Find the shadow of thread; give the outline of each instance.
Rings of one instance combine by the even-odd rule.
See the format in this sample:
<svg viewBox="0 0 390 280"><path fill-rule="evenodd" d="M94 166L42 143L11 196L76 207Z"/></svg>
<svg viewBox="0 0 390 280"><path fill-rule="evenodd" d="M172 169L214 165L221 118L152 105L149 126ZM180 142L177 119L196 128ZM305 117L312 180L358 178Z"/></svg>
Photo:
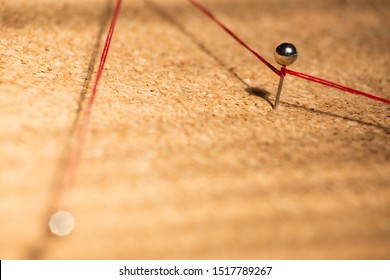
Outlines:
<svg viewBox="0 0 390 280"><path fill-rule="evenodd" d="M288 107L296 108L302 110L312 112L316 114L334 118L337 118L358 123L358 124L377 128L383 130L388 133L390 132L390 127L383 126L379 124L376 124L361 120L356 119L346 116L339 115L334 113L322 111L317 109L311 108L301 105L294 104L283 101L280 101L280 104L282 104ZM245 89L250 95L254 96L259 97L265 100L272 106L273 106L273 102L269 99L270 93L262 88L250 87Z"/></svg>
<svg viewBox="0 0 390 280"><path fill-rule="evenodd" d="M241 78L231 67L227 67L223 62L206 47L201 43L191 34L177 21L173 18L165 11L160 7L154 3L150 1L146 1L144 2L152 8L153 8L156 13L161 17L169 22L174 26L195 45L201 50L208 56L214 60L217 64L226 70L233 76L249 89L251 89L250 85Z"/></svg>
<svg viewBox="0 0 390 280"><path fill-rule="evenodd" d="M52 195L54 199L60 191L61 184L64 176L64 172L69 160L69 152L72 147L74 136L77 130L83 107L90 85L94 71L101 43L101 39L105 29L109 21L112 10L111 0L107 0L106 7L100 17L99 29L96 35L93 49L86 72L81 92L80 92L74 119L66 139L65 142L65 147L55 173L53 187L53 193ZM52 214L52 207L50 207L47 214L47 218L45 221L44 228L46 228L45 233L38 244L29 250L27 255L27 259L41 259L47 247L49 240L55 238L50 232L48 228L48 223L49 219Z"/></svg>
<svg viewBox="0 0 390 280"><path fill-rule="evenodd" d="M289 103L281 101L280 103L289 107L291 107L306 111L312 112L319 115L327 116L329 117L342 119L348 121L355 122L361 125L373 127L380 129L387 133L390 133L390 127L388 127L378 124L376 124L361 120L352 118L347 116L344 116L337 114L329 112L325 112L317 109L311 108L305 106L294 104Z"/></svg>

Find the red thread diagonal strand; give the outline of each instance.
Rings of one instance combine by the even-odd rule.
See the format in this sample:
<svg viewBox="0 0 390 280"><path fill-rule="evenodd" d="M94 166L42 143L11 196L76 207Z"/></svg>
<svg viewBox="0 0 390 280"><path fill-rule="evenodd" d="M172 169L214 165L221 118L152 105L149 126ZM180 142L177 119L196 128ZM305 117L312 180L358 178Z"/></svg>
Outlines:
<svg viewBox="0 0 390 280"><path fill-rule="evenodd" d="M91 96L90 97L87 110L88 108L89 110L94 101L97 92L97 88L104 69L105 64L109 50L111 43L112 38L115 28L117 20L119 16L121 5L122 0L118 0L115 9L111 22L110 27L102 54L94 85Z"/></svg>
<svg viewBox="0 0 390 280"><path fill-rule="evenodd" d="M284 69L283 71L288 74L304 79L331 87L348 92L354 94L364 96L368 98L372 99L389 104L390 104L390 100L385 98L381 97L368 93L363 92L355 89L340 85L333 82L329 81L313 76L288 69Z"/></svg>
<svg viewBox="0 0 390 280"><path fill-rule="evenodd" d="M275 73L280 76L281 72L275 67L266 60L258 53L253 49L250 47L232 31L218 19L205 7L198 2L194 0L187 0L191 3L202 12L206 15L212 20L220 27L232 37L239 43L253 54L262 62L267 66Z"/></svg>
<svg viewBox="0 0 390 280"><path fill-rule="evenodd" d="M65 167L65 171L63 180L59 188L60 192L58 204L53 207L60 208L62 203L63 203L61 193L73 185L75 180L77 169L80 159L91 114L94 102L96 98L97 91L99 83L103 73L105 64L110 47L117 20L121 9L122 0L118 0L116 4L114 12L111 21L110 26L105 43L102 53L100 61L95 80L93 86L91 94L86 105L85 113L82 118L80 123L80 127L77 134L74 145L69 154L68 162Z"/></svg>

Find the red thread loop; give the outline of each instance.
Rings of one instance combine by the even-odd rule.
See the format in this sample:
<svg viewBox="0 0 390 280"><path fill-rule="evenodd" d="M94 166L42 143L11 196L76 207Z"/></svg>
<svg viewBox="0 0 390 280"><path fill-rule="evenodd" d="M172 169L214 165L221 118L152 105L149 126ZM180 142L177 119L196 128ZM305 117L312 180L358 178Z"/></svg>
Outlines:
<svg viewBox="0 0 390 280"><path fill-rule="evenodd" d="M229 29L219 20L205 7L201 5L201 4L194 0L187 0L191 3L202 12L210 18L220 27L232 37L239 43L253 54L262 62L267 66L275 73L280 77L284 77L288 74L304 79L331 87L351 93L359 95L385 103L390 104L390 100L388 99L371 94L347 87L313 76L306 74L287 69L283 67L279 70L272 65L255 51L251 48L234 33Z"/></svg>
<svg viewBox="0 0 390 280"><path fill-rule="evenodd" d="M279 76L281 77L285 77L286 75L286 67L281 67L280 71L279 74L280 72Z"/></svg>

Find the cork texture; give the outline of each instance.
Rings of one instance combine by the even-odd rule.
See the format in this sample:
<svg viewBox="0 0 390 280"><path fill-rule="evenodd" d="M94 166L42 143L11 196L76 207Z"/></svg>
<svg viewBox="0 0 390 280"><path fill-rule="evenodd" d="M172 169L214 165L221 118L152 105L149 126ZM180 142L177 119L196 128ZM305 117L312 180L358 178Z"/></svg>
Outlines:
<svg viewBox="0 0 390 280"><path fill-rule="evenodd" d="M76 228L70 236L59 238L48 233L48 223L67 163L91 89L115 1L97 0L21 0L3 1L0 7L0 259L389 259L390 252L390 106L385 104L302 80L287 75L278 110L272 109L278 82L277 76L185 0L124 0L90 120L74 184L61 192L67 210L76 217ZM202 2L245 41L274 65L273 51L280 42L293 42L299 50L298 60L290 68L390 99L390 52L390 5L388 1L338 0L321 1L243 0L207 0Z"/></svg>

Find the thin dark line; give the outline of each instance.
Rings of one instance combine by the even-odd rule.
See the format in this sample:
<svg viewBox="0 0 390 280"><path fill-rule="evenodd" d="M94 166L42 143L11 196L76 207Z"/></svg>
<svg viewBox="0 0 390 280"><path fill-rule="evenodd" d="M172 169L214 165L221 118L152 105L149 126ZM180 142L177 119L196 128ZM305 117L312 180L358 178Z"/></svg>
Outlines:
<svg viewBox="0 0 390 280"><path fill-rule="evenodd" d="M78 102L77 106L76 117L72 127L71 134L74 134L76 128L81 115L81 113L83 106L89 87L95 67L96 62L101 44L101 40L106 25L108 24L112 10L111 1L109 0L107 2L107 7L102 15L102 19L93 50L90 60L83 86Z"/></svg>
<svg viewBox="0 0 390 280"><path fill-rule="evenodd" d="M361 125L373 127L383 130L386 134L390 132L390 127L383 126L379 124L376 124L365 121L352 118L347 116L343 116L333 113L329 112L325 112L317 109L311 108L305 106L293 104L281 101L280 103L281 103L288 106L289 107L297 108L298 109L312 112L316 114L330 117L335 118L343 119L343 120L355 122Z"/></svg>
<svg viewBox="0 0 390 280"><path fill-rule="evenodd" d="M174 20L171 16L160 7L154 3L149 1L145 1L158 15L169 22L174 26L194 44L208 56L215 61L215 62L226 70L233 76L246 86L249 88L251 86L243 80L239 75L232 70L232 68L227 67L223 62L206 47L201 43L191 34L178 22Z"/></svg>
<svg viewBox="0 0 390 280"><path fill-rule="evenodd" d="M258 59L263 63L271 70L276 74L279 76L283 73L279 70L270 63L265 59L257 52L247 44L223 23L212 13L204 6L202 5L198 2L194 0L188 0L191 4L202 12L207 16L222 29L227 33L241 45L250 52Z"/></svg>
<svg viewBox="0 0 390 280"><path fill-rule="evenodd" d="M260 90L256 88L251 87L248 83L235 72L232 67L228 67L224 62L215 55L205 46L200 42L182 26L179 22L174 20L171 16L160 7L154 3L149 1L145 1L148 5L156 11L156 13L174 26L195 45L208 56L216 62L220 66L230 73L233 77L240 81L246 88L244 89L251 95L255 95L263 99L273 108L273 104L269 98L270 93L262 89Z"/></svg>

